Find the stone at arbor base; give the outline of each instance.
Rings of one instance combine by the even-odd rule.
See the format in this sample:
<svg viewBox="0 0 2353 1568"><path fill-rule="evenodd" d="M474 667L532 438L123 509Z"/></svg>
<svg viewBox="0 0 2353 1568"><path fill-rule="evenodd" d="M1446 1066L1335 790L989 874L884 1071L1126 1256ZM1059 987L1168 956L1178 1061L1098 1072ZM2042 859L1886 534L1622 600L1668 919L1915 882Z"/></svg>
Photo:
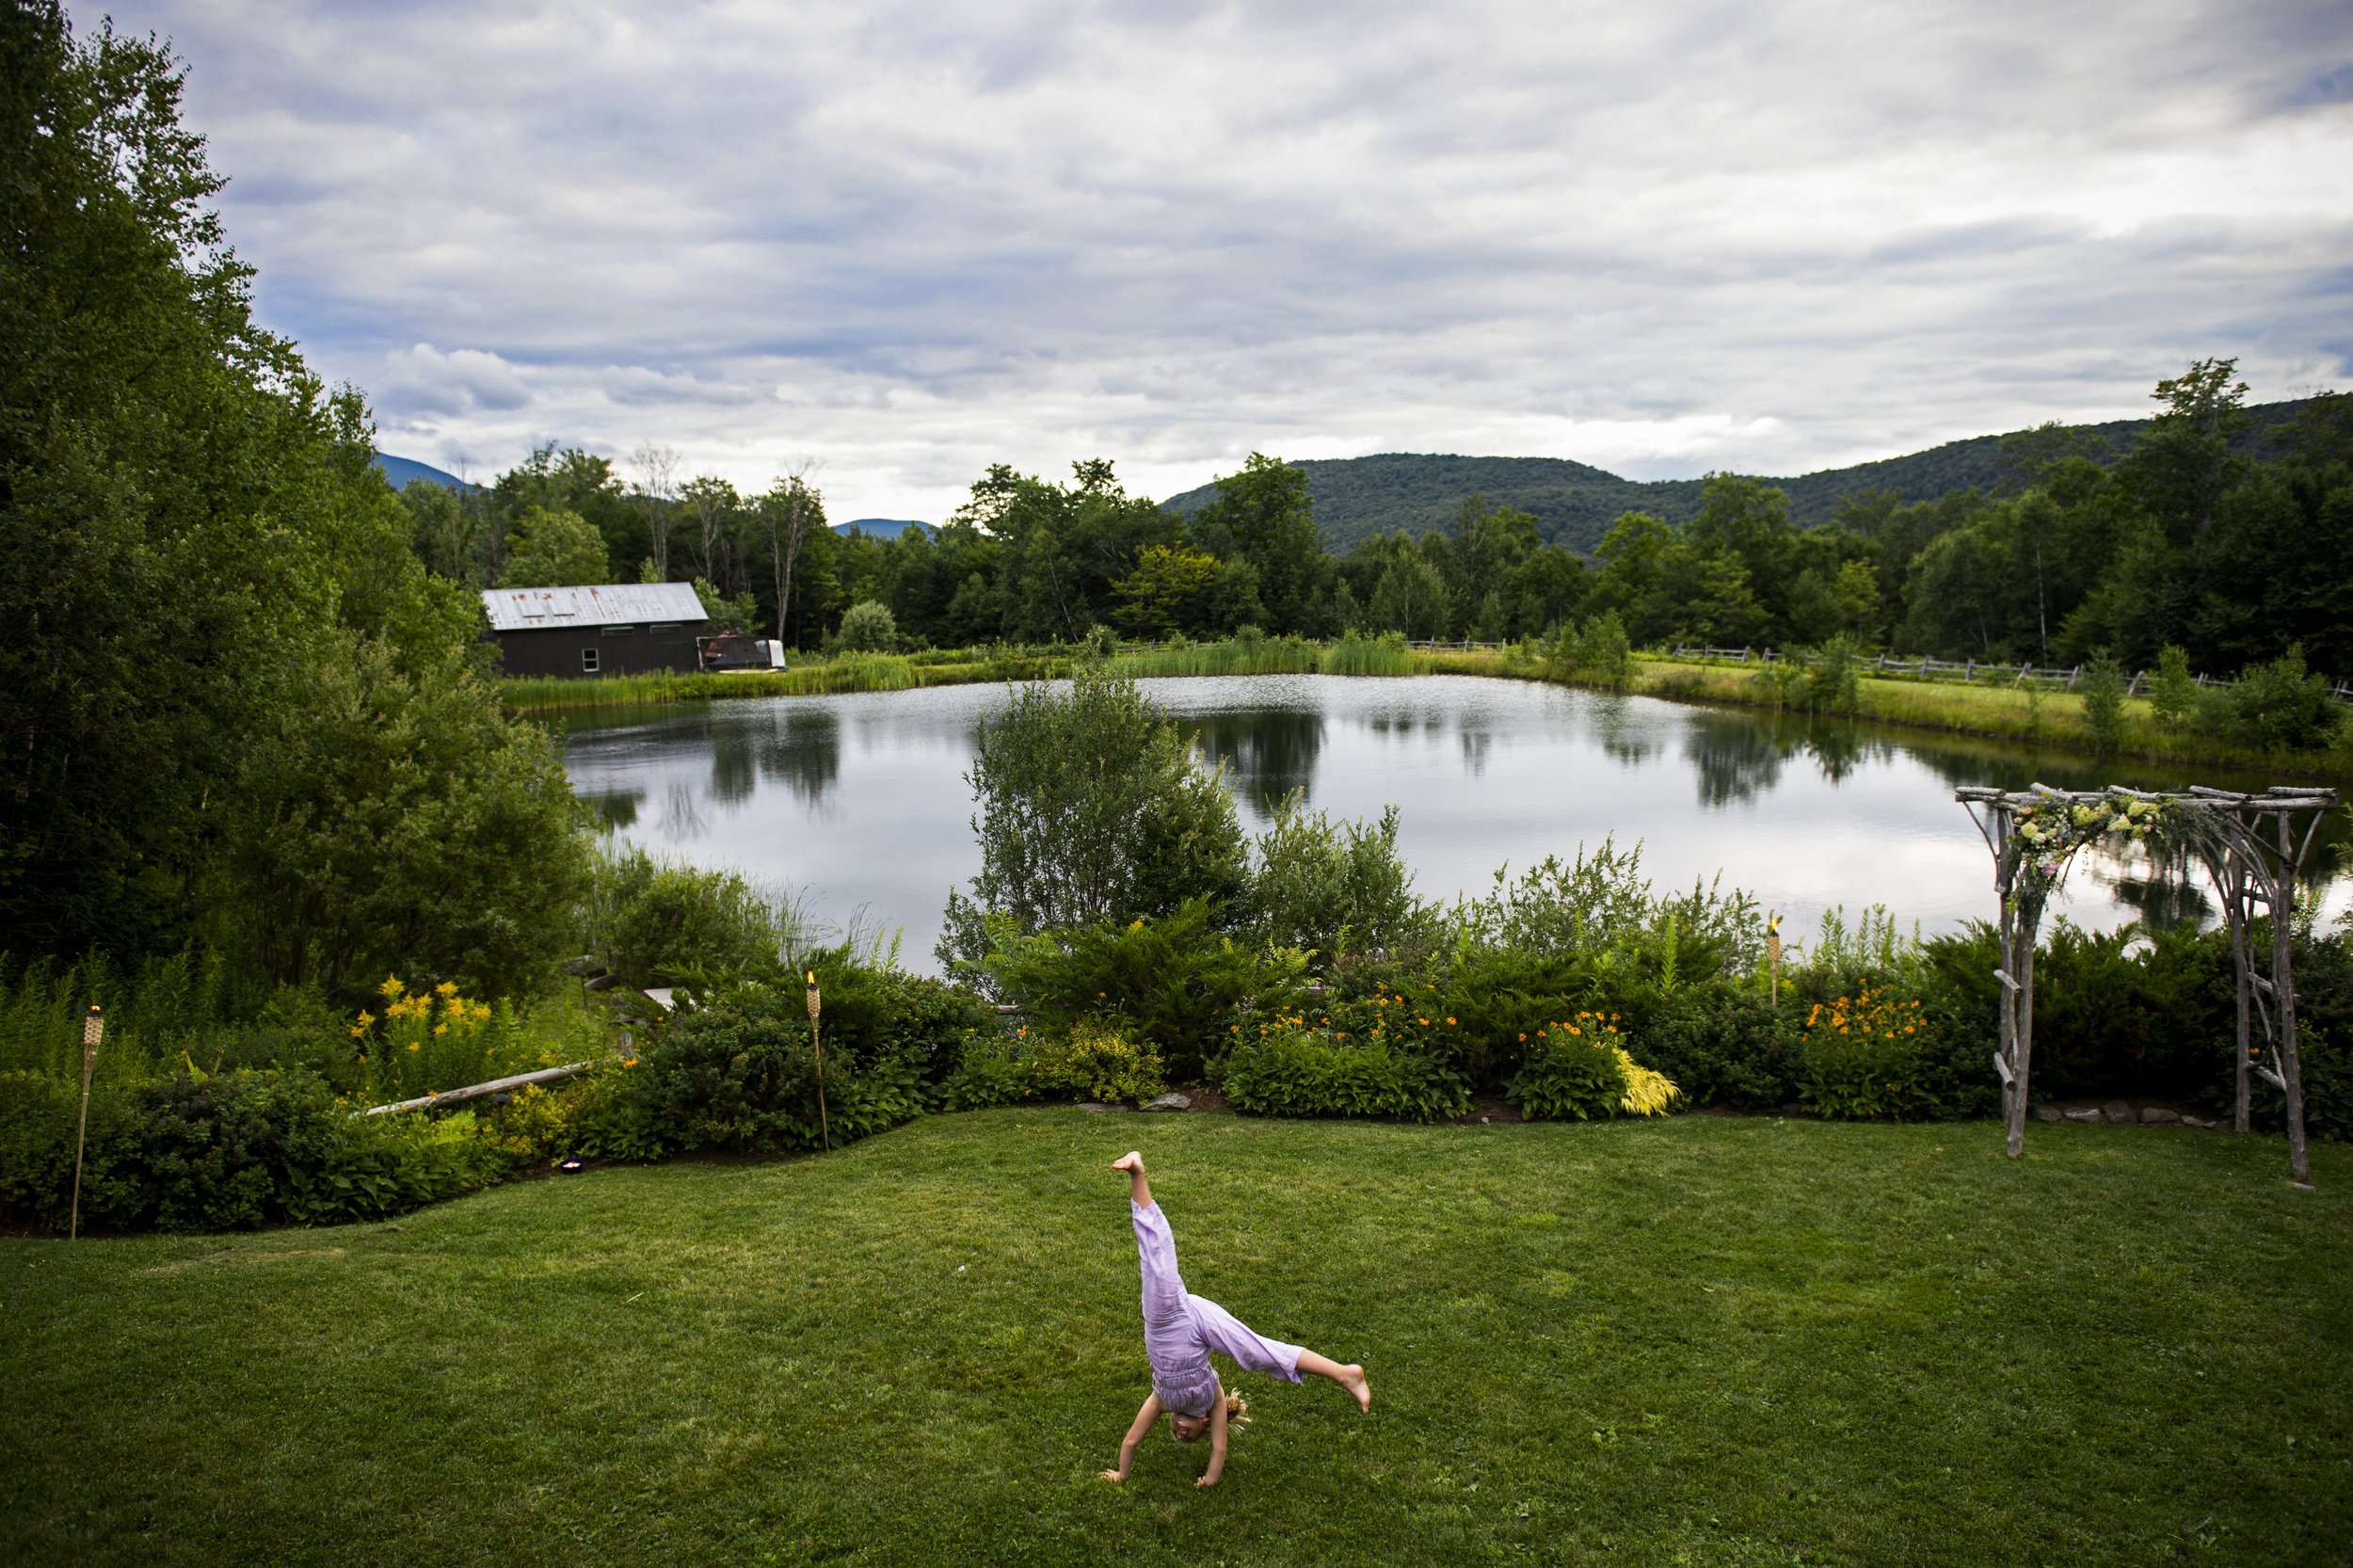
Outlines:
<svg viewBox="0 0 2353 1568"><path fill-rule="evenodd" d="M2092 1108L2084 1108L2063 1112L2064 1118L2070 1122L2084 1123L2097 1123L2104 1119L2100 1110Z"/></svg>
<svg viewBox="0 0 2353 1568"><path fill-rule="evenodd" d="M2101 1109L2106 1120L2111 1123L2121 1124L2133 1122L2136 1118L2131 1107L2122 1100L2106 1102Z"/></svg>
<svg viewBox="0 0 2353 1568"><path fill-rule="evenodd" d="M2177 1123L2182 1120L2181 1116L2175 1112L2160 1107L2147 1107L2141 1111L2139 1120L2145 1124L2157 1124Z"/></svg>
<svg viewBox="0 0 2353 1568"><path fill-rule="evenodd" d="M2042 1122L2057 1122L2062 1120L2062 1113L2058 1108L2045 1105L2033 1108L2032 1112L2034 1119Z"/></svg>
<svg viewBox="0 0 2353 1568"><path fill-rule="evenodd" d="M1145 1112L1180 1112L1190 1110L1192 1103L1190 1097L1179 1092L1170 1091L1144 1103L1140 1109Z"/></svg>

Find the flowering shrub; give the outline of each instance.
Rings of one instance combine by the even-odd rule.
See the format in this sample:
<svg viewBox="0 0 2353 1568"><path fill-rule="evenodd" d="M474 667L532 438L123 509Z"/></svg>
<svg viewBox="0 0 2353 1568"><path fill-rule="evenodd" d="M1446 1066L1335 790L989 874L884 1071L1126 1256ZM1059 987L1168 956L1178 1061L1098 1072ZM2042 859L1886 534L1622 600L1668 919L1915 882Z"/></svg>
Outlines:
<svg viewBox="0 0 2353 1568"><path fill-rule="evenodd" d="M1032 1039L1025 1063L1032 1096L1049 1096L1063 1092L1104 1102L1139 1102L1165 1091L1166 1085L1161 1059L1149 1044L1131 1041L1116 1027L1096 1019L1076 1023L1068 1032Z"/></svg>
<svg viewBox="0 0 2353 1568"><path fill-rule="evenodd" d="M1924 1080L1925 1018L1921 1002L1862 985L1851 995L1813 1005L1801 1032L1808 1076L1801 1097L1823 1116L1834 1119L1880 1119L1927 1114L1934 1108Z"/></svg>
<svg viewBox="0 0 2353 1568"><path fill-rule="evenodd" d="M1562 1119L1627 1113L1652 1115L1664 1113L1680 1093L1675 1084L1661 1074L1636 1063L1628 1052L1616 1016L1579 1011L1572 1018L1544 1023L1526 1043L1522 1067L1507 1084L1507 1096L1529 1119Z"/></svg>
<svg viewBox="0 0 2353 1568"><path fill-rule="evenodd" d="M462 1087L502 1075L502 1070L520 1070L504 1059L514 1033L510 1018L497 1016L489 1004L467 1000L451 981L411 995L398 976L390 976L377 988L383 1015L362 1010L348 1030L365 1069L365 1091L378 1101L396 1101Z"/></svg>

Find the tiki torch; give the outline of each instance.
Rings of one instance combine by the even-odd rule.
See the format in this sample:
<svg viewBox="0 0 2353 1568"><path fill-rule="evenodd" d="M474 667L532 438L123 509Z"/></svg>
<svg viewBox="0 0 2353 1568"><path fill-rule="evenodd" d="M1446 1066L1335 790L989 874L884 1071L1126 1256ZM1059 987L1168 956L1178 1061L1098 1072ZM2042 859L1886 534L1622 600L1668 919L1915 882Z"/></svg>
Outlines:
<svg viewBox="0 0 2353 1568"><path fill-rule="evenodd" d="M83 1035L84 1057L79 1114L77 1124L76 1154L70 1224L70 1240L78 1240L78 1193L82 1174L88 1098L95 1062L103 1034L103 1018L99 1004L91 1003L86 1016Z"/></svg>
<svg viewBox="0 0 2353 1568"><path fill-rule="evenodd" d="M822 1050L819 1042L819 1020L821 1009L821 995L816 978L812 969L806 972L808 1012L810 1022L812 1052L817 1073L817 1088L821 1119L821 1131L825 1150L830 1151L829 1127L827 1122L823 1082Z"/></svg>
<svg viewBox="0 0 2353 1568"><path fill-rule="evenodd" d="M1777 1007L1778 988L1778 974L1783 950L1782 940L1778 934L1779 917L1775 913L1769 920L1765 941L1769 975L1769 998L1771 1004Z"/></svg>

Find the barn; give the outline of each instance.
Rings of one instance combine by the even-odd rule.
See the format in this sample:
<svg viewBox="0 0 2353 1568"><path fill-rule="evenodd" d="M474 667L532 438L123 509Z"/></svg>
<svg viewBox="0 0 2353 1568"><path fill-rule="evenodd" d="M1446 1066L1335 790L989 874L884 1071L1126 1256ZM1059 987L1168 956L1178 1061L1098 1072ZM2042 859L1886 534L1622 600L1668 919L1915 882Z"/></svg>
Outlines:
<svg viewBox="0 0 2353 1568"><path fill-rule="evenodd" d="M697 668L696 639L708 616L690 583L483 589L482 599L490 634L501 646L504 672L510 676L594 679L605 676L666 671L692 673Z"/></svg>

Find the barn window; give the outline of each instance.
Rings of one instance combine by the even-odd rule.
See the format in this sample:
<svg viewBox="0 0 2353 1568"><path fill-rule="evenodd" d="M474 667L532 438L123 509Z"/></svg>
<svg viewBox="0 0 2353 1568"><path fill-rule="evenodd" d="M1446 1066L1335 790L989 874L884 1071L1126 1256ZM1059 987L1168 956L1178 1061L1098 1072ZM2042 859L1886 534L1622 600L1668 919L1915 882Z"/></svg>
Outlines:
<svg viewBox="0 0 2353 1568"><path fill-rule="evenodd" d="M601 630L604 636L634 636L638 629L634 625L608 625Z"/></svg>
<svg viewBox="0 0 2353 1568"><path fill-rule="evenodd" d="M600 669L600 648L591 647L581 649L582 669L584 673L598 673Z"/></svg>

